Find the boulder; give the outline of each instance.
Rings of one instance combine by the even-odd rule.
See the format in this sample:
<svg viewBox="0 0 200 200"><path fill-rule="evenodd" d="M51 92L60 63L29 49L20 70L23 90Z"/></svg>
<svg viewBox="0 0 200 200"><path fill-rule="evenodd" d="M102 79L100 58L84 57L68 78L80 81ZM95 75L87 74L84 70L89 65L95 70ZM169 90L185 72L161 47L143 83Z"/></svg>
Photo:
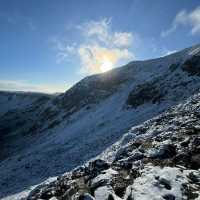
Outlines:
<svg viewBox="0 0 200 200"><path fill-rule="evenodd" d="M89 169L89 171L94 171L95 170L96 171L100 171L108 169L110 165L105 161L100 159L96 159L96 160L90 162L88 167Z"/></svg>
<svg viewBox="0 0 200 200"><path fill-rule="evenodd" d="M158 159L168 159L174 157L176 154L176 147L172 144L165 144L161 146L160 147L160 148L151 155L150 156L151 158Z"/></svg>
<svg viewBox="0 0 200 200"><path fill-rule="evenodd" d="M185 71L190 75L200 75L200 56L194 55L196 56L194 56L186 61L182 66L182 70Z"/></svg>

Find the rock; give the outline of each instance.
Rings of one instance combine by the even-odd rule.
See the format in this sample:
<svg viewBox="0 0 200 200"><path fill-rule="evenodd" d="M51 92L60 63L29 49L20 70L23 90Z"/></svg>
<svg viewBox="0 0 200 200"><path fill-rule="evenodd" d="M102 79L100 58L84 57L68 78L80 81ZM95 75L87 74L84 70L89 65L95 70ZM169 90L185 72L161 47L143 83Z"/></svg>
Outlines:
<svg viewBox="0 0 200 200"><path fill-rule="evenodd" d="M200 146L200 137L195 137L193 141L192 142L192 146Z"/></svg>
<svg viewBox="0 0 200 200"><path fill-rule="evenodd" d="M94 200L94 196L93 198L90 194L86 193L81 195L78 197L78 200Z"/></svg>
<svg viewBox="0 0 200 200"><path fill-rule="evenodd" d="M142 141L138 141L140 140L133 142L134 143L130 144L136 148L140 147L142 145ZM142 132L142 130L139 131Z"/></svg>
<svg viewBox="0 0 200 200"><path fill-rule="evenodd" d="M187 177L189 178L191 183L200 184L200 173L196 173L193 172L189 173Z"/></svg>
<svg viewBox="0 0 200 200"><path fill-rule="evenodd" d="M189 184L183 183L182 186L183 193L187 198L188 200L192 200L196 199L196 200L200 198L198 198L199 196L199 190L197 187L196 189Z"/></svg>
<svg viewBox="0 0 200 200"><path fill-rule="evenodd" d="M118 171L122 170L123 169L129 170L132 169L132 164L133 166L132 162L130 162L126 159L112 163L112 169L114 169Z"/></svg>
<svg viewBox="0 0 200 200"><path fill-rule="evenodd" d="M162 178L160 178L158 179L160 184L164 186L167 190L171 190L171 186L170 181L166 180L168 179Z"/></svg>
<svg viewBox="0 0 200 200"><path fill-rule="evenodd" d="M162 145L158 151L159 152L152 153L154 154L150 156L151 158L158 159L168 159L174 157L176 154L176 147L172 144L166 144Z"/></svg>
<svg viewBox="0 0 200 200"><path fill-rule="evenodd" d="M177 165L182 165L188 168L194 169L198 170L200 167L200 153L196 154L195 154L191 152L184 152L186 153L181 153L177 155L174 159L174 163Z"/></svg>
<svg viewBox="0 0 200 200"><path fill-rule="evenodd" d="M130 93L127 100L126 104L132 106L134 108L136 108L141 105L145 103L150 102L154 103L158 102L162 99L163 95L161 91L156 87L155 83L145 83L140 85L135 89L134 87L134 90L130 92Z"/></svg>
<svg viewBox="0 0 200 200"><path fill-rule="evenodd" d="M181 141L180 145L183 147L188 147L188 146L190 142L190 138L185 139L182 143Z"/></svg>
<svg viewBox="0 0 200 200"><path fill-rule="evenodd" d="M200 154L196 154L198 155L192 155L191 160L191 168L194 169L198 170L200 167Z"/></svg>
<svg viewBox="0 0 200 200"><path fill-rule="evenodd" d="M117 177L112 178L111 185L116 195L122 198L124 196L126 189L133 181L133 179L129 179L124 177L120 174L116 176Z"/></svg>
<svg viewBox="0 0 200 200"><path fill-rule="evenodd" d="M71 182L70 187L66 192L62 191L65 193L61 196L63 196L63 199L69 199L78 192L79 188L77 183L78 182L75 181Z"/></svg>
<svg viewBox="0 0 200 200"><path fill-rule="evenodd" d="M49 191L42 193L40 196L41 199L49 199L54 195L50 192L52 191Z"/></svg>
<svg viewBox="0 0 200 200"><path fill-rule="evenodd" d="M109 194L108 198L106 199L109 200L115 200L115 199L112 194Z"/></svg>
<svg viewBox="0 0 200 200"><path fill-rule="evenodd" d="M181 153L177 155L176 156L174 159L174 163L177 165L182 165L186 167L189 167L191 159L191 156L189 152L184 152L186 153Z"/></svg>
<svg viewBox="0 0 200 200"><path fill-rule="evenodd" d="M200 138L199 137L195 137L192 142L191 147L192 149L191 150L192 154L200 154Z"/></svg>
<svg viewBox="0 0 200 200"><path fill-rule="evenodd" d="M127 200L134 200L132 196L132 194L129 194L126 199Z"/></svg>
<svg viewBox="0 0 200 200"><path fill-rule="evenodd" d="M109 180L107 179L101 179L101 180L93 182L91 182L90 187L91 191L93 191L97 189L99 187L107 185Z"/></svg>
<svg viewBox="0 0 200 200"><path fill-rule="evenodd" d="M92 161L89 163L89 167L88 167L90 171L91 171L95 170L100 171L108 169L110 165L105 161L100 159L95 159L97 160Z"/></svg>
<svg viewBox="0 0 200 200"><path fill-rule="evenodd" d="M200 127L191 125L192 126L187 127L187 128L184 132L186 133L184 134L191 135L198 135L200 132Z"/></svg>
<svg viewBox="0 0 200 200"><path fill-rule="evenodd" d="M134 167L133 165L133 168L131 170L129 175L130 175L132 179L135 179L139 177L140 175L141 177L141 175L140 171L138 167Z"/></svg>
<svg viewBox="0 0 200 200"><path fill-rule="evenodd" d="M189 59L183 64L181 68L182 68L183 71L185 71L191 75L200 75L200 56L194 55L193 57Z"/></svg>
<svg viewBox="0 0 200 200"><path fill-rule="evenodd" d="M139 152L135 152L135 153L132 154L134 155L129 156L128 159L129 162L132 162L140 160L144 158L144 154Z"/></svg>
<svg viewBox="0 0 200 200"><path fill-rule="evenodd" d="M83 166L79 166L81 167L75 168L72 172L72 179L79 178L83 176L85 176L89 174L89 172L87 168L88 167Z"/></svg>
<svg viewBox="0 0 200 200"><path fill-rule="evenodd" d="M176 199L174 195L172 194L167 194L163 196L163 199L168 200L175 200Z"/></svg>
<svg viewBox="0 0 200 200"><path fill-rule="evenodd" d="M109 170L101 171L103 172L94 178L90 180L88 185L92 194L93 194L96 189L103 186L110 185L110 183L113 177L118 176L118 172L112 169L107 169Z"/></svg>
<svg viewBox="0 0 200 200"><path fill-rule="evenodd" d="M115 156L115 157L114 161L118 161L119 160L125 158L129 156L127 148L120 148L117 152Z"/></svg>
<svg viewBox="0 0 200 200"><path fill-rule="evenodd" d="M55 196L56 192L56 187L54 182L53 182L48 185L45 184L37 186L32 192L31 190L31 192L27 198L27 200L34 200L41 199L46 200L51 198Z"/></svg>

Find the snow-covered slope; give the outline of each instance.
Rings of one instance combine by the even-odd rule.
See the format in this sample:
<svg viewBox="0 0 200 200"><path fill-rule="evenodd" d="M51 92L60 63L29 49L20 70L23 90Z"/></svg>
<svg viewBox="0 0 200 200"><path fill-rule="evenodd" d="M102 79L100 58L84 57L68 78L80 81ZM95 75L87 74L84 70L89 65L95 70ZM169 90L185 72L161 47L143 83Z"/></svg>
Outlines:
<svg viewBox="0 0 200 200"><path fill-rule="evenodd" d="M164 111L168 108L183 101L185 99L198 92L200 88L200 46L197 45L166 57L145 61L138 61L132 62L127 65L102 74L95 75L85 78L65 93L58 96L54 96L40 99L36 102L30 104L30 106L20 107L14 110L9 110L0 118L0 136L4 145L1 157L0 168L0 198L17 193L50 177L58 175L70 170L97 155L119 139L123 134L133 126L143 122Z"/></svg>
<svg viewBox="0 0 200 200"><path fill-rule="evenodd" d="M1 116L10 110L18 109L22 109L27 107L34 103L38 99L46 97L46 98L50 98L51 95L39 93L23 92L14 92L0 91L0 116Z"/></svg>
<svg viewBox="0 0 200 200"><path fill-rule="evenodd" d="M54 95L43 94L39 93L15 92L8 92L2 91L0 94L0 144L1 148L0 155L0 160L1 160L14 154L14 153L18 154L18 150L29 144L26 144L26 138L27 132L31 132L29 128L33 126L33 122L36 118L35 113L42 109L43 105L54 97Z"/></svg>
<svg viewBox="0 0 200 200"><path fill-rule="evenodd" d="M131 128L120 140L105 151L101 155L82 166L78 167L72 171L61 176L49 184L43 184L31 192L27 200L48 199L61 199L106 200L110 199L115 200L125 199L136 200L169 200L173 199L180 200L200 199L200 106L200 92L184 102L156 117L140 125Z"/></svg>

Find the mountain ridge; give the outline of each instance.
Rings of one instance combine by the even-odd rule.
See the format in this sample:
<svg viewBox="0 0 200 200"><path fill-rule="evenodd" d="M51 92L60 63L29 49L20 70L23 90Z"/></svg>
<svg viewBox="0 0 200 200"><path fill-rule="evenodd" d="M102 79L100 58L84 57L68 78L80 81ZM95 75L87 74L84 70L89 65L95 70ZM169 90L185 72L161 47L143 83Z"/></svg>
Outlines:
<svg viewBox="0 0 200 200"><path fill-rule="evenodd" d="M117 68L101 75L95 75L86 78L64 93L57 96L42 99L39 103L31 104L27 107L18 109L3 115L0 121L0 127L5 147L3 158L0 163L0 174L1 178L0 183L4 187L0 193L0 198L6 197L9 194L20 192L29 186L37 184L49 177L59 175L74 168L75 167L96 156L119 139L130 127L137 125L151 118L188 98L199 91L200 86L199 68L199 58L200 46L198 45L166 57L145 61L137 61L120 68ZM185 67L190 65L192 62L192 67ZM5 128L10 127L11 131ZM20 186L15 184L20 182ZM34 180L30 178L34 176Z"/></svg>

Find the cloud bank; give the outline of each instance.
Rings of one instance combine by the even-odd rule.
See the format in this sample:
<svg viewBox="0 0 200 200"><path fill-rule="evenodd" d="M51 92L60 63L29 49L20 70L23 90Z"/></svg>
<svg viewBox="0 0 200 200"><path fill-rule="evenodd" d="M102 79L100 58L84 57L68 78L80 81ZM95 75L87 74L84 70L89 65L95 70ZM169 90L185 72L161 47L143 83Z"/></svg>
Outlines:
<svg viewBox="0 0 200 200"><path fill-rule="evenodd" d="M200 6L189 12L187 10L183 10L178 13L177 14L174 19L171 26L168 30L162 31L161 36L164 37L165 37L174 32L180 26L189 26L190 28L190 32L192 35L199 34L200 34Z"/></svg>

